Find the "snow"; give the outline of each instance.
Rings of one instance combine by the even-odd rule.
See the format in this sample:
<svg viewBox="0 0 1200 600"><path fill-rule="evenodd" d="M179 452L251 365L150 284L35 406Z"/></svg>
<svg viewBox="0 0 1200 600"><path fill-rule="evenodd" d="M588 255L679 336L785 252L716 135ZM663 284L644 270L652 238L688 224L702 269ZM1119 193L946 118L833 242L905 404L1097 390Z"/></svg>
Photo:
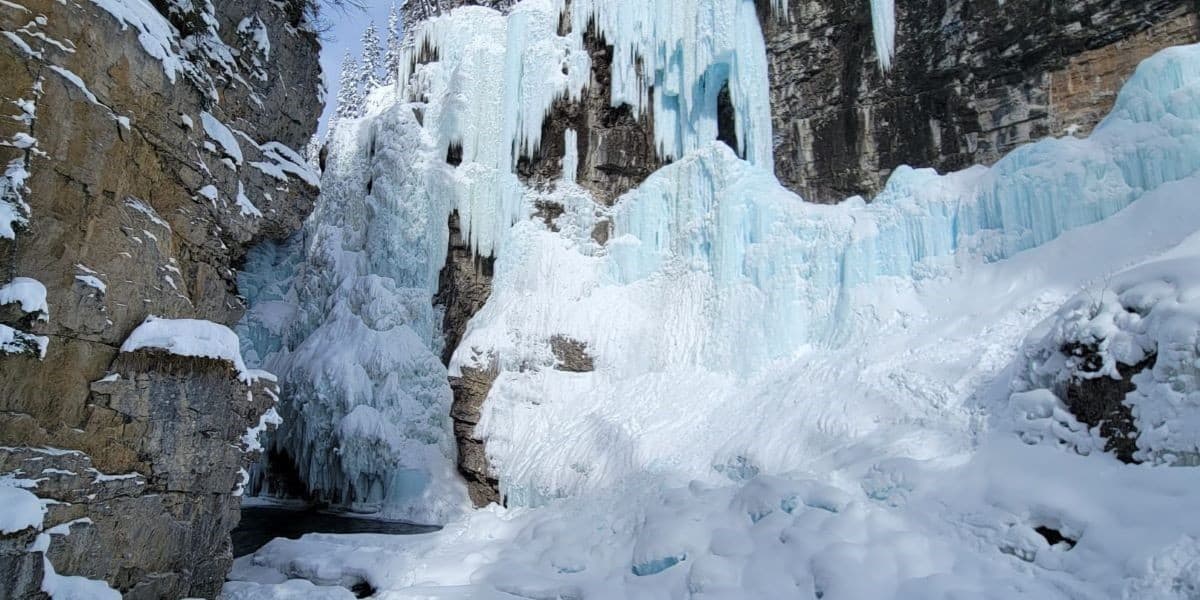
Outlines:
<svg viewBox="0 0 1200 600"><path fill-rule="evenodd" d="M6 485L0 485L0 505L5 507L4 511L0 511L0 533L7 535L31 528L41 529L45 508L38 497L24 489Z"/></svg>
<svg viewBox="0 0 1200 600"><path fill-rule="evenodd" d="M144 50L162 63L165 74L171 82L175 82L177 73L184 71L184 59L177 53L178 33L174 28L148 0L90 0L96 5L108 12L121 23L123 28L131 26L138 31L138 39Z"/></svg>
<svg viewBox="0 0 1200 600"><path fill-rule="evenodd" d="M250 379L247 368L240 351L240 342L237 334L226 326L206 320L188 319L167 319L150 316L130 334L121 347L121 352L134 352L145 349L160 350L179 356L202 357L227 361L238 371L242 380L249 383Z"/></svg>
<svg viewBox="0 0 1200 600"><path fill-rule="evenodd" d="M70 535L70 525L80 523L92 524L91 519L83 518L58 525L38 535L27 551L43 553L43 572L41 590L55 600L120 600L121 595L109 587L106 582L88 579L78 576L64 576L56 573L46 554L50 549L51 535ZM29 529L41 530L46 513L46 505L55 501L42 499L24 488L36 487L36 482L4 476L0 478L0 505L5 507L0 513L0 534L8 535ZM55 451L46 449L50 454Z"/></svg>
<svg viewBox="0 0 1200 600"><path fill-rule="evenodd" d="M126 206L145 216L152 222L160 226L169 231L171 230L170 225L150 206L144 202L131 196L126 198L125 203Z"/></svg>
<svg viewBox="0 0 1200 600"><path fill-rule="evenodd" d="M260 435L268 430L268 426L273 426L277 427L284 422L279 415L275 407L271 407L261 416L257 425L248 429L242 438L245 452L259 452L264 450L260 440Z"/></svg>
<svg viewBox="0 0 1200 600"><path fill-rule="evenodd" d="M320 187L320 180L318 175L310 165L292 149L281 143L272 141L261 145L260 149L271 162L254 161L249 164L265 173L285 182L290 174L299 178L307 184L314 187Z"/></svg>
<svg viewBox="0 0 1200 600"><path fill-rule="evenodd" d="M49 68L69 82L82 92L89 102L104 109L108 114L124 128L129 130L130 124L128 118L119 115L114 112L112 108L101 102L78 75L67 69L56 65L49 65Z"/></svg>
<svg viewBox="0 0 1200 600"><path fill-rule="evenodd" d="M49 308L47 302L47 294L45 286L38 280L26 277L17 277L8 283L0 287L0 306L11 304L19 304L22 313L35 315L39 321L48 321L49 315Z"/></svg>
<svg viewBox="0 0 1200 600"><path fill-rule="evenodd" d="M248 358L282 374L284 423L269 443L290 451L311 490L362 493L382 514L434 516L448 524L441 532L417 536L323 535L276 541L235 563L229 594L285 594L280 584L302 578L322 587L366 580L384 596L442 598L1188 598L1199 587L1200 485L1191 469L1124 464L1096 448L1095 434L1077 424L1055 393L1069 363L1055 356L1065 340L1092 340L1101 347L1105 375L1156 353L1156 365L1136 376L1128 400L1142 429L1138 450L1149 463L1195 465L1200 441L1197 415L1200 254L1200 109L1200 45L1168 49L1145 62L1127 83L1109 117L1086 139L1049 139L1017 149L995 165L945 175L901 166L871 204L858 197L835 206L810 205L782 187L769 170L770 135L761 40L750 2L570 3L573 24L592 18L615 45L613 97L651 112L662 153L677 158L607 209L571 181L572 153L553 191L528 190L512 177L512 160L537 142L546 99L576 94L579 40L558 35L553 1L525 0L507 15L467 6L422 25L416 39L437 49L439 59L406 73L401 99L376 91L362 119L342 119L333 130L321 201L297 240L255 251L239 284L251 307L240 327ZM476 429L508 504L455 515L453 462L437 314L430 306L447 245L445 218L458 209L474 250L497 256L492 294L453 355L448 373L494 364L499 371ZM707 133L714 82L730 82L745 159ZM559 372L549 343L557 335L584 343L595 371ZM556 232L530 216L540 200L564 206ZM613 223L613 237L602 247L589 235L601 219ZM450 144L463 146L463 164L444 164ZM1038 532L1048 527L1072 541L1052 544ZM642 99L650 80L666 101Z"/></svg>
<svg viewBox="0 0 1200 600"><path fill-rule="evenodd" d="M209 184L197 191L197 195L210 201L211 202L215 203L219 196L219 192L215 185Z"/></svg>
<svg viewBox="0 0 1200 600"><path fill-rule="evenodd" d="M1027 442L1059 440L1083 455L1104 449L1104 440L1065 413L1065 387L1073 378L1121 378L1124 371L1153 357L1153 366L1133 377L1134 390L1123 401L1131 407L1138 432L1136 460L1193 465L1200 464L1200 388L1193 383L1200 380L1200 232L1162 257L1115 274L1097 289L1084 289L1029 335L1031 339L1023 353L1026 358L1016 378L1013 400L1014 421ZM1072 344L1095 348L1096 366L1084 367L1083 359L1063 351Z"/></svg>
<svg viewBox="0 0 1200 600"><path fill-rule="evenodd" d="M120 474L106 474L94 468L88 468L87 471L91 473L93 477L93 481L97 483L116 481L134 480L140 478L145 478L142 474L135 472Z"/></svg>
<svg viewBox="0 0 1200 600"><path fill-rule="evenodd" d="M248 582L231 582L226 585L220 597L224 600L353 600L356 596L346 588L338 586L317 586L306 580L294 579L279 584L269 585L264 585Z"/></svg>
<svg viewBox="0 0 1200 600"><path fill-rule="evenodd" d="M43 576L41 590L55 600L120 600L122 596L119 592L109 587L105 581L88 579L81 576L66 576L58 574L49 560L45 555L48 551L52 535L48 532L39 535L30 550L43 553Z"/></svg>
<svg viewBox="0 0 1200 600"><path fill-rule="evenodd" d="M37 336L20 331L6 325L0 324L0 353L9 353L14 354L31 353L35 354L41 359L45 358L49 342L49 338L45 336Z"/></svg>
<svg viewBox="0 0 1200 600"><path fill-rule="evenodd" d="M207 111L201 111L200 116L203 129L208 137L219 144L225 156L233 160L237 165L241 165L244 159L241 149L232 131L225 125Z"/></svg>
<svg viewBox="0 0 1200 600"><path fill-rule="evenodd" d="M107 292L107 286L104 282L94 275L76 275L74 279L87 286L95 289L102 294Z"/></svg>
<svg viewBox="0 0 1200 600"><path fill-rule="evenodd" d="M236 198L236 203L242 216L250 216L260 218L263 216L261 212L249 199L246 195L243 184L239 180L238 185L238 190Z"/></svg>
<svg viewBox="0 0 1200 600"><path fill-rule="evenodd" d="M23 198L26 191L25 183L30 175L25 165L24 159L17 158L10 161L5 168L4 176L0 178L0 238L13 240L18 229L28 226L30 208Z"/></svg>

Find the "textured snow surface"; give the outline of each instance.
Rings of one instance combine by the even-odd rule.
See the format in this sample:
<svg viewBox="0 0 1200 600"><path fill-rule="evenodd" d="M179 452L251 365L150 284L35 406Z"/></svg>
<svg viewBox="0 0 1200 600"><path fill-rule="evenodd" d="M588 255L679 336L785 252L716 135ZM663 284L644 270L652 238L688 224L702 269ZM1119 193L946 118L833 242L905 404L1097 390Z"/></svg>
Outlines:
<svg viewBox="0 0 1200 600"><path fill-rule="evenodd" d="M568 179L547 193L512 186L510 162L546 94L570 94L578 40L558 36L543 17L556 4L526 0L507 17L472 6L435 20L421 30L440 60L416 67L409 84L421 105L390 104L382 92L368 118L338 127L320 209L309 222L304 251L262 250L242 283L253 308L245 326L252 353L296 383L305 431L279 443L305 449L340 443L344 453L378 455L423 433L446 444L446 423L382 400L377 389L436 379L437 315L427 313L437 269L445 262L445 215L458 208L478 252L498 251L492 297L472 321L449 371L496 362L499 372L477 429L510 507L468 512L438 533L419 536L317 535L271 543L235 565L229 593L255 593L297 577L325 587L364 579L388 597L447 598L1163 598L1193 598L1200 587L1200 482L1192 469L1126 464L1080 445L1093 434L1053 422L1040 424L1081 444L1042 444L1023 420L1062 416L1049 383L1059 371L1028 363L1038 350L1084 332L1102 333L1111 361L1135 360L1157 347L1160 364L1138 376L1130 401L1147 433L1141 450L1160 463L1188 464L1200 441L1195 410L1200 162L1200 45L1165 50L1142 65L1123 90L1110 117L1087 139L1052 139L1020 148L994 166L945 175L899 167L878 199L811 206L783 188L750 151L771 130L754 115L766 98L751 90L739 109L747 160L698 131L709 112L693 108L683 126L662 127L678 158L605 211ZM712 67L752 89L761 45L737 43L739 57L709 55L729 37L760 35L737 15L753 3L659 2L677 11L576 0L570 16L588 15L639 51L648 79L667 68L663 98L703 108ZM525 84L530 33L559 52L550 86ZM549 341L555 335L582 342L596 367L592 372L559 372ZM554 232L529 214L546 199L565 207ZM635 103L637 89L614 65L614 95ZM598 219L612 219L615 235L602 247L589 236ZM443 162L451 143L464 147L461 166ZM683 113L653 108L656 128ZM725 17L694 28L686 16ZM423 367L373 371L407 360ZM1079 310L1090 289L1095 310Z"/></svg>
<svg viewBox="0 0 1200 600"><path fill-rule="evenodd" d="M218 359L230 362L239 373L242 380L249 383L251 379L240 351L240 342L237 334L226 326L206 320L186 319L167 319L150 316L130 334L121 347L121 352L133 352L144 349L163 350L173 355Z"/></svg>
<svg viewBox="0 0 1200 600"><path fill-rule="evenodd" d="M1026 360L1017 376L1011 410L1018 430L1033 443L1055 439L1084 454L1102 450L1106 442L1066 413L1064 387L1074 378L1121 378L1124 371L1152 358L1152 366L1132 377L1135 388L1123 401L1130 406L1139 432L1137 460L1194 466L1200 465L1200 357L1200 232L1164 256L1121 272L1079 293L1030 335L1031 341L1025 351ZM1084 369L1084 359L1063 351L1069 346L1095 347L1098 364Z"/></svg>
<svg viewBox="0 0 1200 600"><path fill-rule="evenodd" d="M23 313L36 315L39 320L44 321L48 320L49 310L46 297L47 293L44 285L36 279L25 277L17 277L8 283L0 287L0 306L8 304L18 304Z"/></svg>
<svg viewBox="0 0 1200 600"><path fill-rule="evenodd" d="M0 533L10 534L30 528L40 528L45 514L45 509L39 498L32 493L19 487L9 486L4 481L0 481L0 506L4 506L4 510L0 512Z"/></svg>

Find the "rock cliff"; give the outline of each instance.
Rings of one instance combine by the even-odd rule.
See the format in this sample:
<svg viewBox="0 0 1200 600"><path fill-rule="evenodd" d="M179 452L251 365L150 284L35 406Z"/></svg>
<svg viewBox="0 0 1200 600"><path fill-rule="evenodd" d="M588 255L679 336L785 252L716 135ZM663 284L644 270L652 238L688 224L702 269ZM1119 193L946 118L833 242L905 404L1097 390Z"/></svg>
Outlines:
<svg viewBox="0 0 1200 600"><path fill-rule="evenodd" d="M7 168L0 189L0 288L29 292L0 299L0 475L1 483L28 487L48 507L43 526L47 562L28 550L32 530L0 537L0 573L10 574L0 598L38 598L55 573L105 581L128 598L214 597L231 562L229 531L236 524L241 475L255 441L248 433L274 401L275 387L268 377L240 373L230 361L152 349L121 350L130 333L150 316L233 324L243 312L234 274L247 248L259 240L285 237L297 229L314 204L316 179L293 149L302 148L314 129L321 104L317 38L308 22L309 0L154 0L95 0L71 3L46 0L0 2L0 103L10 118L0 120L0 159Z"/></svg>
<svg viewBox="0 0 1200 600"><path fill-rule="evenodd" d="M788 19L767 18L766 2L760 4L770 67L776 174L780 181L809 201L834 202L853 195L869 196L879 191L894 167L905 164L948 172L977 164L991 164L1016 146L1044 137L1088 133L1111 108L1118 90L1140 61L1162 48L1200 40L1200 5L1190 0L1007 0L911 0L896 3L896 46L891 70L881 70L874 46L869 2L789 0Z"/></svg>

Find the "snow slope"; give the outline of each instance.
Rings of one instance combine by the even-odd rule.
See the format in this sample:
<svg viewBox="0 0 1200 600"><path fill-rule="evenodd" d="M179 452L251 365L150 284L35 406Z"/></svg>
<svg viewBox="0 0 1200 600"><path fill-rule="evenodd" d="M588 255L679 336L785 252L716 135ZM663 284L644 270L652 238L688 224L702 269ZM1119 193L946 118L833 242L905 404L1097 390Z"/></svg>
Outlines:
<svg viewBox="0 0 1200 600"><path fill-rule="evenodd" d="M299 541L276 540L236 566L229 597L283 593L277 584L296 577L324 587L367 580L387 598L1194 598L1200 588L1200 520L1193 516L1200 486L1191 469L1128 465L1080 446L1087 437L1046 394L1029 403L1029 358L1071 326L1102 331L1134 359L1152 343L1171 354L1138 382L1137 416L1147 428L1147 457L1200 450L1195 417L1198 314L1194 280L1200 252L1200 45L1168 49L1144 63L1123 90L1111 115L1088 139L1051 139L1019 149L994 166L941 176L928 170L898 169L879 198L826 207L806 204L760 169L698 129L678 128L677 159L605 212L569 180L547 193L522 189L499 154L524 138L500 121L538 104L511 93L570 93L571 74L528 90L516 61L540 55L520 32L537 31L554 3L526 0L507 20L485 9L464 8L427 26L440 58L411 73L425 120L405 143L362 129L357 142L374 148L406 143L424 155L426 174L402 177L400 207L416 222L353 223L355 210L313 217L330 245L355 250L316 261L337 280L351 263L389 272L441 264L437 235L450 208L469 215L476 250L498 253L492 298L471 323L450 370L496 362L500 370L478 429L511 508L469 512L439 533L407 537L310 535ZM371 337L355 325L313 338L334 357L323 372L363 363ZM678 29L624 32L639 53L661 48L703 49L684 22ZM558 371L548 341L557 334L583 342L597 369L584 373ZM396 440L372 415L353 415L354 399L332 414L356 440ZM415 304L399 307L377 288L333 294L316 321L346 305L380 302L399 314L421 314ZM770 133L754 117L766 97L750 92L739 107L749 141ZM526 217L539 199L564 205L556 231ZM709 70L689 67L675 74L683 103ZM376 125L409 121L414 105L396 105L367 120ZM603 247L588 235L599 218L613 219L616 235ZM1074 317L1082 289L1100 299L1099 310L1082 321ZM607 14L615 31L664 20ZM1028 420L1077 444L1037 443ZM464 144L464 163L454 168L439 161L451 143ZM570 56L574 44L547 30L537 38ZM1114 301L1152 309L1137 319L1121 316ZM757 51L742 43L736 65L752 64ZM406 244L370 246L397 233L414 236ZM254 310L267 315L274 300L259 298ZM575 1L570 10L601 10ZM347 173L344 185L366 187Z"/></svg>

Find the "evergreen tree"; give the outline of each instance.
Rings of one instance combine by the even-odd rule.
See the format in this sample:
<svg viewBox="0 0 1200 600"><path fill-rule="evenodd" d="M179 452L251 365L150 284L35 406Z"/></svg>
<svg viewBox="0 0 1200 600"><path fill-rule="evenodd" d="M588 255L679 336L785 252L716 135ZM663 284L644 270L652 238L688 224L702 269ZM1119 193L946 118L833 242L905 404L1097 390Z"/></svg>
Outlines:
<svg viewBox="0 0 1200 600"><path fill-rule="evenodd" d="M382 65L383 55L376 26L372 20L364 32L362 38L362 59L360 77L360 83L364 93L368 93L380 84L379 72Z"/></svg>
<svg viewBox="0 0 1200 600"><path fill-rule="evenodd" d="M386 52L383 63L384 71L383 84L393 84L398 76L402 50L401 21L400 7L394 1L390 7L387 29Z"/></svg>
<svg viewBox="0 0 1200 600"><path fill-rule="evenodd" d="M341 70L337 100L337 106L334 117L335 121L342 118L356 118L361 114L362 106L362 97L359 91L360 70L357 62L348 51L344 57Z"/></svg>

